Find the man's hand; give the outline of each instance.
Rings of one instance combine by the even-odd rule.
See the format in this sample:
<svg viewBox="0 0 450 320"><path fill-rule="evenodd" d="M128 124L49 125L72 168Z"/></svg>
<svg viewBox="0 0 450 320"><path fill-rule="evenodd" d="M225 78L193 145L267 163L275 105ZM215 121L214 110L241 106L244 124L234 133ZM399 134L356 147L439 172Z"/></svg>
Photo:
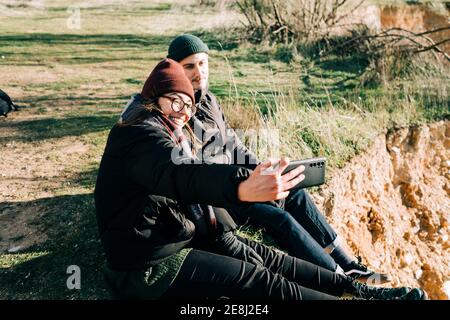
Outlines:
<svg viewBox="0 0 450 320"><path fill-rule="evenodd" d="M238 196L240 201L255 202L262 202L282 199L287 197L290 194L288 190L296 185L306 177L302 173L306 167L301 166L283 175L281 175L289 164L289 158L283 158L280 160L269 160L264 162L257 166L248 179L240 183L238 190Z"/></svg>

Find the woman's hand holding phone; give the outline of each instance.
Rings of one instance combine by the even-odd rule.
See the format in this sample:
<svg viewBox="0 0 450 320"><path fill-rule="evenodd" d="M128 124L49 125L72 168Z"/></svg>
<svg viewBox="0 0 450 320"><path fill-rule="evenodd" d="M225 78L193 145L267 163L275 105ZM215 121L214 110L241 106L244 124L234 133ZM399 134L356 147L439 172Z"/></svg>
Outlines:
<svg viewBox="0 0 450 320"><path fill-rule="evenodd" d="M287 197L290 189L302 181L305 177L302 173L306 167L300 166L282 175L283 171L288 167L290 161L286 156L280 160L268 160L258 165L246 181L241 182L238 188L238 197L241 201L252 202L262 202L282 199Z"/></svg>

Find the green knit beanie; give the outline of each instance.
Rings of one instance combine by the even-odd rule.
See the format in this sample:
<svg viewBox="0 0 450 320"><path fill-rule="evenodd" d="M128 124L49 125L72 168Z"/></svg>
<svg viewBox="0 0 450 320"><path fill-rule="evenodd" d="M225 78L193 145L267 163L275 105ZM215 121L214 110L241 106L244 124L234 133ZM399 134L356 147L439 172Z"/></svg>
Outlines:
<svg viewBox="0 0 450 320"><path fill-rule="evenodd" d="M193 35L187 34L183 34L177 37L169 44L168 54L167 58L169 58L179 62L188 56L197 53L202 53L200 52L208 53L209 49L207 45L199 38Z"/></svg>

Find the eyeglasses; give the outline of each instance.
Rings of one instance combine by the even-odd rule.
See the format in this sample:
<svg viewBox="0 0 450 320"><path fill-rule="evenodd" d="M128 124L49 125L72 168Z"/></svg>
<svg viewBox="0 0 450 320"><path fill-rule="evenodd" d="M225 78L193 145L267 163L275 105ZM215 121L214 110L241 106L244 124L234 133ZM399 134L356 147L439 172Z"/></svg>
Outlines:
<svg viewBox="0 0 450 320"><path fill-rule="evenodd" d="M195 114L197 107L193 104L186 103L180 98L168 96L161 96L170 100L171 100L171 107L174 112L181 112L185 107L189 109L190 109L192 114Z"/></svg>

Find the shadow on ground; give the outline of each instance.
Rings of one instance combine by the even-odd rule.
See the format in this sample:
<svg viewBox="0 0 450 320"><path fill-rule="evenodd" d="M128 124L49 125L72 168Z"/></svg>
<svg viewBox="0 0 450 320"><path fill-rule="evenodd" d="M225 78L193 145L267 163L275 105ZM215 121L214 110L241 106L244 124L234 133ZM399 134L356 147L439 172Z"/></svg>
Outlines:
<svg viewBox="0 0 450 320"><path fill-rule="evenodd" d="M16 136L13 138L0 137L0 144L11 140L18 141L39 141L54 138L60 138L68 136L81 136L86 134L108 130L114 125L118 118L118 114L104 115L95 115L90 115L74 117L56 118L48 118L33 120L29 120L10 122L0 122L0 130L8 128L13 128L20 131L20 135Z"/></svg>
<svg viewBox="0 0 450 320"><path fill-rule="evenodd" d="M109 295L104 287L101 271L104 265L104 256L98 236L93 197L93 194L79 194L40 199L28 202L12 203L0 203L0 210L9 206L14 206L16 210L23 210L28 206L44 212L39 219L29 222L40 232L46 234L48 240L43 243L37 244L16 253L3 253L0 257L2 268L0 268L0 299L108 299ZM81 273L81 288L69 290L67 286L67 279L72 273L67 273L68 266L79 266Z"/></svg>
<svg viewBox="0 0 450 320"><path fill-rule="evenodd" d="M152 52L166 52L168 46L172 38L168 36L163 36L124 34L100 34L96 35L68 34L34 33L29 35L25 34L12 34L0 36L0 52L5 58L0 61L0 64L9 65L30 65L54 62L69 64L98 63L111 61L137 60L148 59L148 54ZM74 49L77 53L77 57L72 56Z"/></svg>

